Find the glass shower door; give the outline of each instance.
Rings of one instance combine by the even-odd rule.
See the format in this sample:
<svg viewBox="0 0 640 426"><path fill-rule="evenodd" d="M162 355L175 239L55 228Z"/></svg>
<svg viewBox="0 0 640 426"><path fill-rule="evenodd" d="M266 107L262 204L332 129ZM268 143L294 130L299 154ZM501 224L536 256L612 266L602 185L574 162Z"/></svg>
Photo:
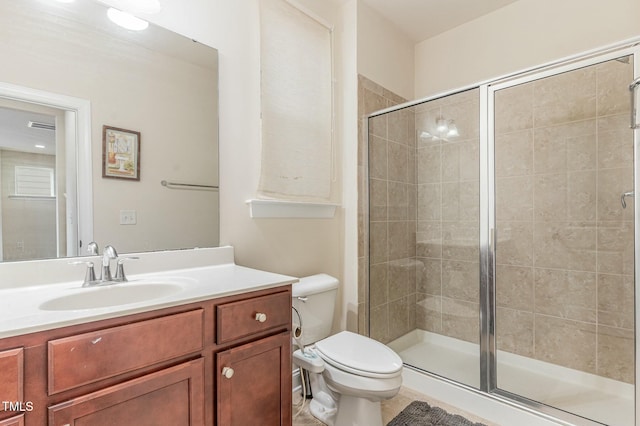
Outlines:
<svg viewBox="0 0 640 426"><path fill-rule="evenodd" d="M634 425L634 200L620 197L634 189L633 133L629 128L629 84L633 79L633 56L629 55L525 78L488 89L493 107L493 148L495 199L495 246L493 272L495 283L497 389L609 425Z"/></svg>

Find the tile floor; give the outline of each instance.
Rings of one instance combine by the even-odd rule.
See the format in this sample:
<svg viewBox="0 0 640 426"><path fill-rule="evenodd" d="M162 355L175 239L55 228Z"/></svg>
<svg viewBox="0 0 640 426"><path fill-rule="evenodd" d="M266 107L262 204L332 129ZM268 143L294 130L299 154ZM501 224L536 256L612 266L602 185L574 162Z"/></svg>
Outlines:
<svg viewBox="0 0 640 426"><path fill-rule="evenodd" d="M480 422L490 426L498 426L496 423L492 423L473 415L441 402L425 396L410 389L403 387L395 397L382 403L382 409L383 421L385 425L390 421L411 402L415 400L420 400L427 401L430 405L439 407L453 414L459 414L474 422ZM300 414L296 416L301 398L301 396L296 392L293 397L293 426L320 426L324 424L316 419L308 412L308 404Z"/></svg>

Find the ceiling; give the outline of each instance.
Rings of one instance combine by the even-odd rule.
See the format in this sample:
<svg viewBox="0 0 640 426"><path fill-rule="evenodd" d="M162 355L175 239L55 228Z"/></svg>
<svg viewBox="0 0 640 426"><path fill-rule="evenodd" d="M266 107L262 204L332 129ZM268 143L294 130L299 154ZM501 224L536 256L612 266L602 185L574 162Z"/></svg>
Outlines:
<svg viewBox="0 0 640 426"><path fill-rule="evenodd" d="M393 23L415 42L419 42L441 33L515 2L515 0L380 0L361 0L366 4Z"/></svg>
<svg viewBox="0 0 640 426"><path fill-rule="evenodd" d="M50 124L55 124L55 117L43 114L10 108L0 107L0 149L8 149L18 151L30 152L55 155L55 132L50 130L45 130L38 128L32 128L28 126L29 121ZM36 148L36 145L44 146L44 148Z"/></svg>

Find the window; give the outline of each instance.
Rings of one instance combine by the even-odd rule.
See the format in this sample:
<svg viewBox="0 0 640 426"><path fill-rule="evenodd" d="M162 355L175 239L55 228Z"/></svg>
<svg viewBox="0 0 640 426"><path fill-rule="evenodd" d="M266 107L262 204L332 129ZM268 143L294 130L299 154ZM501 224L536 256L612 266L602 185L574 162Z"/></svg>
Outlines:
<svg viewBox="0 0 640 426"><path fill-rule="evenodd" d="M54 168L19 166L15 166L15 196L42 197L55 197L54 172Z"/></svg>
<svg viewBox="0 0 640 426"><path fill-rule="evenodd" d="M284 0L261 0L261 76L262 140L261 172L259 195L269 198L310 201L328 201L331 196L333 157L332 110L333 97L332 78L332 31L328 26Z"/></svg>

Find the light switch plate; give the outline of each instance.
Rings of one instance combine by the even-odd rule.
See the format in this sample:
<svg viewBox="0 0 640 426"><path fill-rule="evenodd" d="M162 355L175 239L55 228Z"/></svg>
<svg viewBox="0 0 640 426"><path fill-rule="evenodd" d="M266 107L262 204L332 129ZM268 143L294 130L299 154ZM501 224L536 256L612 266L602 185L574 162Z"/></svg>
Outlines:
<svg viewBox="0 0 640 426"><path fill-rule="evenodd" d="M136 210L120 210L120 224L123 225L135 225L137 222L137 217Z"/></svg>

